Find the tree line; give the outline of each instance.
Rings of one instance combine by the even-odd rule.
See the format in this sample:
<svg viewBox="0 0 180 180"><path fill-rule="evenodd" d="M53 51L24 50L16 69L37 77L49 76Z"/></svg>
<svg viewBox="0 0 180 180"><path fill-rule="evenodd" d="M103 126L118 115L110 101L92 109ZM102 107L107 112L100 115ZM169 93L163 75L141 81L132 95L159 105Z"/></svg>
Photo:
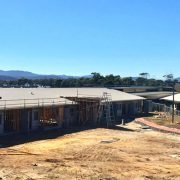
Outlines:
<svg viewBox="0 0 180 180"><path fill-rule="evenodd" d="M164 86L167 82L172 80L173 76L174 75L165 75L165 80L158 80L153 78L149 78L149 74L147 73L141 73L140 72L139 77L135 78L131 77L122 77L118 75L114 75L112 74L104 76L99 73L94 72L91 77L72 78L66 79L35 79L31 79L23 78L16 80L3 81L2 79L0 82L0 86L3 87L50 87L54 88L67 87L102 87L123 86Z"/></svg>

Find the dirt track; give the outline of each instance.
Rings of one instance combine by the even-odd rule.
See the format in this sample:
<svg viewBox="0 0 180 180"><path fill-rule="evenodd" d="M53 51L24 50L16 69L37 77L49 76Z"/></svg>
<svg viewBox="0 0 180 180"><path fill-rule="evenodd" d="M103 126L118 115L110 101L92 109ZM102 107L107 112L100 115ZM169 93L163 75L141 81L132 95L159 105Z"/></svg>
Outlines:
<svg viewBox="0 0 180 180"><path fill-rule="evenodd" d="M71 134L48 140L43 140L0 149L0 178L9 180L16 179L66 179L68 180L75 179L135 179L139 180L144 179L180 179L180 136L161 133L150 130L142 130L140 125L131 122L124 130L120 128L116 130L110 129L94 129Z"/></svg>

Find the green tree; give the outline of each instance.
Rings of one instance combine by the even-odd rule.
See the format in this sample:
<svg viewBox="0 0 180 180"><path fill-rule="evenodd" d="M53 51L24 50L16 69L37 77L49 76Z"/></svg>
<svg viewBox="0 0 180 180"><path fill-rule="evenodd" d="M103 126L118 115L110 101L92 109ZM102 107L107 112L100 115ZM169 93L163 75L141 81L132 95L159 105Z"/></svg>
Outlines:
<svg viewBox="0 0 180 180"><path fill-rule="evenodd" d="M149 75L149 73L145 72L141 73L139 75L141 78L148 79Z"/></svg>
<svg viewBox="0 0 180 180"><path fill-rule="evenodd" d="M162 77L164 77L166 81L173 81L173 74L167 74Z"/></svg>
<svg viewBox="0 0 180 180"><path fill-rule="evenodd" d="M92 85L95 86L103 86L104 82L104 78L100 73L92 72L94 73L90 73L93 75L92 80Z"/></svg>
<svg viewBox="0 0 180 180"><path fill-rule="evenodd" d="M122 78L122 85L129 86L134 85L134 81L133 81L132 77L126 77Z"/></svg>

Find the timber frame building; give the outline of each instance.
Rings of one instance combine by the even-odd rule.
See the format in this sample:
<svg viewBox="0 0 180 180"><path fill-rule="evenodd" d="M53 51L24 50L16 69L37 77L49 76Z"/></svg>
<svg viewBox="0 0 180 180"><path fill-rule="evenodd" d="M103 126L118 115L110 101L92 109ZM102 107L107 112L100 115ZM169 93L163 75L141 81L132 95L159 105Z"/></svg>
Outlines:
<svg viewBox="0 0 180 180"><path fill-rule="evenodd" d="M0 134L3 135L4 134L26 132L37 130L42 128L44 129L53 127L61 128L76 125L94 124L103 123L109 119L115 121L121 120L125 116L130 116L142 113L143 109L143 102L144 98L138 96L115 90L111 89L103 88L0 88Z"/></svg>

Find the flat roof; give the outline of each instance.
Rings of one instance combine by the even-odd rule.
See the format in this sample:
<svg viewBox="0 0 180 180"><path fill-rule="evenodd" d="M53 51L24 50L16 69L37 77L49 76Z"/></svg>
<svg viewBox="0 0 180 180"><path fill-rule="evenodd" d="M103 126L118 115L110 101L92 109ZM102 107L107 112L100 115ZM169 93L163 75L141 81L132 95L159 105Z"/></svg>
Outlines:
<svg viewBox="0 0 180 180"><path fill-rule="evenodd" d="M42 106L46 106L46 107L54 105L55 106L60 105L64 105L77 104L75 102L59 96L59 95L55 93L55 91L40 89L36 88L32 89L26 88L0 88L0 98L1 96L0 103L0 108L1 110L6 108L7 109L26 108L30 108L34 107L34 108Z"/></svg>
<svg viewBox="0 0 180 180"><path fill-rule="evenodd" d="M45 107L51 106L52 108L53 104L55 106L59 105L63 105L78 104L74 102L64 98L43 98L41 99L22 99L6 100L0 100L0 110L5 109L12 109L29 108L35 108L44 106Z"/></svg>
<svg viewBox="0 0 180 180"><path fill-rule="evenodd" d="M159 91L157 92L146 92L132 93L132 94L146 98L151 99L160 99L164 97L166 97L173 94L171 93L173 92L167 91Z"/></svg>
<svg viewBox="0 0 180 180"><path fill-rule="evenodd" d="M102 96L104 92L109 93L110 93L112 97L112 101L128 101L139 100L143 100L144 98L131 94L112 89L104 88L0 88L0 97L2 97L2 99L0 101L3 100L8 100L27 99L36 99L51 98L55 98L64 97L62 98L71 97L102 97Z"/></svg>
<svg viewBox="0 0 180 180"><path fill-rule="evenodd" d="M114 87L110 87L108 88L115 89L148 89L146 90L151 89L158 89L161 87L156 86L158 87L150 86L117 86L119 87L116 86Z"/></svg>
<svg viewBox="0 0 180 180"><path fill-rule="evenodd" d="M174 99L174 100L176 103L180 103L180 92L179 94L175 94ZM173 95L169 96L161 99L163 100L172 102L173 100Z"/></svg>

